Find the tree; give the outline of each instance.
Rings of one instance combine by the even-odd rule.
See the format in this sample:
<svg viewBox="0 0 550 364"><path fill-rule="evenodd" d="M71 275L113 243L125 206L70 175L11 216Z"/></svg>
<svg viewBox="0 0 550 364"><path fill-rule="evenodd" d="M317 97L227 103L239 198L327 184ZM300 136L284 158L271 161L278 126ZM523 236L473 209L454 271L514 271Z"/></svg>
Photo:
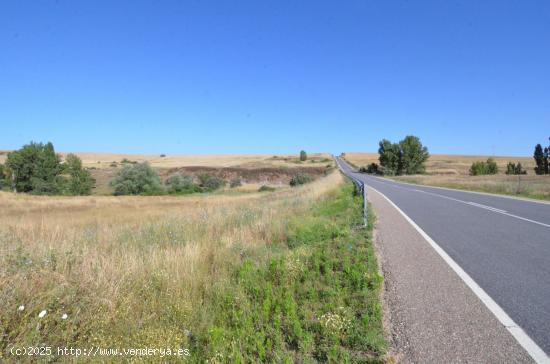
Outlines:
<svg viewBox="0 0 550 364"><path fill-rule="evenodd" d="M307 159L307 154L305 150L301 150L300 153L300 161L306 161Z"/></svg>
<svg viewBox="0 0 550 364"><path fill-rule="evenodd" d="M6 168L5 169L4 165L0 164L0 191L6 184L6 179L7 177L5 172Z"/></svg>
<svg viewBox="0 0 550 364"><path fill-rule="evenodd" d="M428 159L429 155L427 147L423 146L419 138L415 136L409 135L398 143L393 143L386 139L379 142L379 160L382 173L391 175L412 174L425 173L425 163Z"/></svg>
<svg viewBox="0 0 550 364"><path fill-rule="evenodd" d="M550 151L549 147L545 147L544 149L543 156L543 166L544 174L549 174L549 167Z"/></svg>
<svg viewBox="0 0 550 364"><path fill-rule="evenodd" d="M114 195L155 195L163 193L160 177L158 175L150 166L147 162L135 164L125 164L111 183L115 190Z"/></svg>
<svg viewBox="0 0 550 364"><path fill-rule="evenodd" d="M507 169L505 173L508 175L518 175L527 174L527 171L523 169L523 167L519 161L517 164L512 162L508 162L507 167Z"/></svg>
<svg viewBox="0 0 550 364"><path fill-rule="evenodd" d="M535 147L534 155L533 156L535 160L536 165L535 170L536 175L540 175L544 174L545 169L544 168L544 153L541 144L537 144Z"/></svg>
<svg viewBox="0 0 550 364"><path fill-rule="evenodd" d="M401 174L402 167L401 166L401 153L400 149L399 144L393 143L386 139L379 142L379 151L378 149L380 166L383 167L383 173L391 175Z"/></svg>
<svg viewBox="0 0 550 364"><path fill-rule="evenodd" d="M89 195L94 185L95 181L92 177L89 171L83 168L81 159L73 153L67 155L64 165L65 172L70 176L69 180L67 181L65 189L68 194L73 195Z"/></svg>
<svg viewBox="0 0 550 364"><path fill-rule="evenodd" d="M60 183L59 176L62 169L60 161L60 157L56 154L52 143L43 144L31 142L20 149L16 151L8 153L6 165L10 170L13 178L15 187L17 191L26 192L31 192L37 194L54 194L59 192Z"/></svg>
<svg viewBox="0 0 550 364"><path fill-rule="evenodd" d="M419 138L415 136L409 135L399 142L401 161L400 163L403 173L408 174L417 174L425 172L425 163L428 159L429 155L427 147L423 146Z"/></svg>

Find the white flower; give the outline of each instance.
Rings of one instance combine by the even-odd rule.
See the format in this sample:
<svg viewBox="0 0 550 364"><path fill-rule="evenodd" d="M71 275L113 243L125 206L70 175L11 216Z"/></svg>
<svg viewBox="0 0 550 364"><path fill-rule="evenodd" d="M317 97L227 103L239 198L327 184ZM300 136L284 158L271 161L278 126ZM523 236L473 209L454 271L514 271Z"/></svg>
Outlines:
<svg viewBox="0 0 550 364"><path fill-rule="evenodd" d="M23 311L25 308L25 306L24 305L20 305L18 308L19 311Z"/></svg>
<svg viewBox="0 0 550 364"><path fill-rule="evenodd" d="M68 316L65 312L61 317L64 321L66 318L67 320Z"/></svg>
<svg viewBox="0 0 550 364"><path fill-rule="evenodd" d="M47 312L46 310L42 310L39 314L38 316L39 318L43 318L46 314Z"/></svg>

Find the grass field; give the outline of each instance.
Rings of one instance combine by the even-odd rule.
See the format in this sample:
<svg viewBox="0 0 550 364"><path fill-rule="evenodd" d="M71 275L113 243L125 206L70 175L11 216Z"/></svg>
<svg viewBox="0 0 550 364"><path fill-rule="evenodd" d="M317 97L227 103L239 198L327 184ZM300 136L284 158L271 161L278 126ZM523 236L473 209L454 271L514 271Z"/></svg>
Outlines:
<svg viewBox="0 0 550 364"><path fill-rule="evenodd" d="M426 165L426 175L394 176L390 178L400 181L418 184L461 189L475 191L511 195L539 199L550 200L550 175L542 176L535 175L533 169L535 165L533 157L491 157L496 161L499 168L499 175L469 176L469 168L473 162L487 160L488 156L439 155L431 155ZM345 158L356 166L364 166L371 163L378 163L378 153L346 153ZM529 174L520 176L509 176L504 173L508 162L521 162Z"/></svg>
<svg viewBox="0 0 550 364"><path fill-rule="evenodd" d="M385 349L378 297L381 281L367 230L359 228L361 221L360 199L352 196L352 185L336 172L298 188L283 188L274 192L262 193L143 197L54 197L0 194L0 342L0 361L15 361L8 353L9 346L36 345L117 348L189 348L191 362L245 362L380 361ZM37 316L42 310L48 311L43 318ZM107 357L95 361L115 361Z"/></svg>
<svg viewBox="0 0 550 364"><path fill-rule="evenodd" d="M305 162L300 161L297 155L167 155L163 157L159 155L144 155L101 153L74 153L82 159L84 167L89 170L96 182L91 194L99 196L111 195L114 190L109 183L125 164L137 162L147 162L164 178L177 173L190 175L196 177L201 174L209 174L218 176L228 181L232 178L238 177L242 179L243 186L231 192L244 192L255 191L263 185L278 187L286 186L292 176L298 173L308 174L315 178L320 177L335 166L333 159L328 153L312 153ZM8 151L0 151L0 164L5 162ZM59 153L63 159L68 153Z"/></svg>

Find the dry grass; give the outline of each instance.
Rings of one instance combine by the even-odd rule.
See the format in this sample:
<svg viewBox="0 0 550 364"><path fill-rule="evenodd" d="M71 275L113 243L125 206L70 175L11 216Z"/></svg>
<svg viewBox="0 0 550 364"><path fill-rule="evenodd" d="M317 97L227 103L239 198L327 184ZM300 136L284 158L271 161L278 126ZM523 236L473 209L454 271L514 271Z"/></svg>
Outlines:
<svg viewBox="0 0 550 364"><path fill-rule="evenodd" d="M463 189L468 190L519 196L541 199L550 199L550 176L536 176L533 170L535 165L533 157L491 157L496 161L500 171L499 175L477 176L469 176L469 168L473 162L487 160L488 156L439 155L432 155L426 164L426 175L402 176L390 177L393 179L406 182L427 185ZM346 153L346 159L358 166L362 166L372 163L378 163L378 153ZM504 174L508 162L521 162L529 174L520 177L516 176L509 176Z"/></svg>
<svg viewBox="0 0 550 364"><path fill-rule="evenodd" d="M0 362L7 344L81 345L170 347L189 340L181 332L206 326L209 318L204 298L227 280L230 267L244 256L252 257L274 241L284 239L286 222L290 219L304 213L310 206L344 183L340 173L333 173L310 184L297 188L285 188L273 193L254 193L231 195L197 195L182 197L45 197L0 193L0 338ZM49 313L40 320L36 315L45 308ZM68 320L60 320L63 313L69 314ZM23 311L16 310L20 304L26 306Z"/></svg>
<svg viewBox="0 0 550 364"><path fill-rule="evenodd" d="M128 154L75 152L75 154L81 158L85 167L94 167L99 169L106 168L110 168L111 163L116 162L120 163L124 159L132 161L142 162L146 161L156 168L173 168L193 166L214 167L249 167L247 168L271 167L318 166L317 164L308 162L296 163L290 160L286 161L282 159L285 158L296 159L299 155L276 155L284 158L273 158L275 155L254 155L250 154L236 155L166 155L164 158L159 155L150 155ZM309 156L311 160L318 162L324 159L331 159L331 155L324 153L314 153ZM7 151L0 151L0 163L4 163L7 155ZM60 153L63 158L69 153Z"/></svg>

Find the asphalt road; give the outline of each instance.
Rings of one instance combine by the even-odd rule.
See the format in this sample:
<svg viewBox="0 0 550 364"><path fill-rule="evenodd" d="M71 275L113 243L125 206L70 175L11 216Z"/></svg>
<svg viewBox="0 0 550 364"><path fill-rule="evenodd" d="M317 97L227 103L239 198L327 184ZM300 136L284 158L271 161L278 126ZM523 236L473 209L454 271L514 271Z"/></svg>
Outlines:
<svg viewBox="0 0 550 364"><path fill-rule="evenodd" d="M364 174L356 173L344 161L340 160L344 173L354 176L385 195L405 213L439 245L546 353L550 355L550 204L541 203L524 200L452 190L405 184Z"/></svg>

